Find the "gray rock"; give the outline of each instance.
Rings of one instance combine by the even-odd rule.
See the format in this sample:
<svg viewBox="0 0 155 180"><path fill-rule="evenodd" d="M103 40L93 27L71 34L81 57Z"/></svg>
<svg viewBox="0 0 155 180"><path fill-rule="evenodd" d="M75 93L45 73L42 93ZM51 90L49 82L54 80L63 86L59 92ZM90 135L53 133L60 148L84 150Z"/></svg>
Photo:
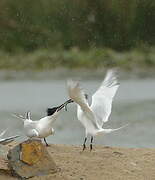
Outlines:
<svg viewBox="0 0 155 180"><path fill-rule="evenodd" d="M40 140L28 140L16 146L12 149L9 150L8 157L8 165L11 170L12 174L12 175L17 176L23 179L24 178L28 178L36 176L41 176L46 175L57 172L57 167L51 156L49 154L46 148L41 142Z"/></svg>
<svg viewBox="0 0 155 180"><path fill-rule="evenodd" d="M0 173L2 173L9 174L10 172L10 170L8 166L7 154L9 150L9 147L8 146L0 145Z"/></svg>
<svg viewBox="0 0 155 180"><path fill-rule="evenodd" d="M8 146L2 145L0 143L0 157L6 160L7 160L7 153L8 155L9 147Z"/></svg>

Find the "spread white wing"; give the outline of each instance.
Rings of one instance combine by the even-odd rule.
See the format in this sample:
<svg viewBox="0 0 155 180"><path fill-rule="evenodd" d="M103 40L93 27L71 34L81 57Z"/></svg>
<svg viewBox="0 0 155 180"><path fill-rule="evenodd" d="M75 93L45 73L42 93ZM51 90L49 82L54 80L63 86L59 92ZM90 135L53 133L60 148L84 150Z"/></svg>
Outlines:
<svg viewBox="0 0 155 180"><path fill-rule="evenodd" d="M86 97L85 99L85 94L82 88L80 87L79 82L71 80L68 80L67 83L69 97L75 102L79 105L80 105L81 109L84 111L90 111L90 109L87 102Z"/></svg>
<svg viewBox="0 0 155 180"><path fill-rule="evenodd" d="M118 79L117 81L116 71L114 70L109 70L107 73L105 78L98 90L96 91L92 97L92 100L91 109L94 113L97 119L98 124L101 128L102 127L104 122L107 122L110 115L111 114L112 102L113 99L119 86Z"/></svg>
<svg viewBox="0 0 155 180"><path fill-rule="evenodd" d="M68 86L68 92L71 99L80 106L81 110L77 112L78 118L82 123L83 123L84 118L85 116L87 120L87 126L92 126L98 129L97 123L93 113L89 106L87 101L85 97L85 94L82 88L80 87L79 82L74 81L70 80L69 80L67 84ZM81 116L83 117L79 119L80 115L84 113L84 117L83 115Z"/></svg>

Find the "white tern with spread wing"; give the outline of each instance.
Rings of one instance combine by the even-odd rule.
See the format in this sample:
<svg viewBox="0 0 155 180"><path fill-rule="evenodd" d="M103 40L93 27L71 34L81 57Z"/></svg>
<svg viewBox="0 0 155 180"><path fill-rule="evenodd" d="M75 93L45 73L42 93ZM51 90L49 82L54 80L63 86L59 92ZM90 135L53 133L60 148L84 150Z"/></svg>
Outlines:
<svg viewBox="0 0 155 180"><path fill-rule="evenodd" d="M90 135L91 137L90 150L92 150L92 147L93 137L97 135L102 134L110 133L114 131L118 130L126 126L126 125L116 129L105 129L103 128L103 124L108 121L108 119L111 113L112 103L114 97L119 86L118 79L117 80L116 70L113 69L108 71L104 80L101 84L101 85L93 95L92 98L92 103L89 107L88 100L88 95L84 93L83 89L80 87L79 82L71 80L68 80L67 84L68 86L68 90L69 96L76 104L77 102L77 114L78 120L82 123L85 128L85 137L83 145L83 151L86 147L87 135Z"/></svg>

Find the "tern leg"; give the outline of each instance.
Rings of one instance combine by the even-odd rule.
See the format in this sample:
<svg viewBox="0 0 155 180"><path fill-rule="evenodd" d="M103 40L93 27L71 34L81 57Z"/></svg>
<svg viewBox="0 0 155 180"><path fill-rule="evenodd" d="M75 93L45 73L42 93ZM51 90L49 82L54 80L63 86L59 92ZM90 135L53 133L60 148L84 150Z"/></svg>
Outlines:
<svg viewBox="0 0 155 180"><path fill-rule="evenodd" d="M91 136L91 140L90 147L90 152L92 149L93 137L94 136Z"/></svg>
<svg viewBox="0 0 155 180"><path fill-rule="evenodd" d="M87 137L85 137L83 145L83 152L86 148L86 144L85 146L87 139Z"/></svg>
<svg viewBox="0 0 155 180"><path fill-rule="evenodd" d="M44 137L44 141L47 147L48 145L49 147L49 145Z"/></svg>

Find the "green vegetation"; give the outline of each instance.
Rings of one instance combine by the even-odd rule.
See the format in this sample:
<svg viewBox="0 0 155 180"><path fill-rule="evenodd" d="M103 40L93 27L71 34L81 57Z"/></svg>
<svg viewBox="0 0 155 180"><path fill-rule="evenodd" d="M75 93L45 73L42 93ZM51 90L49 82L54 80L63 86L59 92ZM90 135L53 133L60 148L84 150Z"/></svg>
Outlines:
<svg viewBox="0 0 155 180"><path fill-rule="evenodd" d="M143 68L147 68L147 69L155 67L155 48L145 48L140 50L136 49L130 51L124 52L117 52L113 50L107 49L91 49L86 51L82 51L76 48L73 48L69 50L39 50L35 51L32 53L22 53L14 55L7 53L0 53L0 69L11 70L35 70L37 71L48 70L59 67L76 69L79 68L95 69L99 68L118 67L128 70Z"/></svg>
<svg viewBox="0 0 155 180"><path fill-rule="evenodd" d="M155 38L154 34L155 30L154 22L155 18L155 1L151 0L77 0L79 1L71 0L23 0L25 1L17 0L0 0L0 49L10 52L17 52L20 50L28 52L43 48L44 49L59 47L66 49L70 49L72 47L78 47L79 49L100 48L110 48L121 51L138 47L141 44L151 45L151 46L155 45Z"/></svg>
<svg viewBox="0 0 155 180"><path fill-rule="evenodd" d="M0 69L12 69L23 70L27 69L38 70L44 70L58 67L77 68L95 68L117 66L127 69L146 67L154 67L155 65L155 38L154 34L155 30L154 22L155 18L155 1L149 0L77 0L32 0L0 0Z"/></svg>

